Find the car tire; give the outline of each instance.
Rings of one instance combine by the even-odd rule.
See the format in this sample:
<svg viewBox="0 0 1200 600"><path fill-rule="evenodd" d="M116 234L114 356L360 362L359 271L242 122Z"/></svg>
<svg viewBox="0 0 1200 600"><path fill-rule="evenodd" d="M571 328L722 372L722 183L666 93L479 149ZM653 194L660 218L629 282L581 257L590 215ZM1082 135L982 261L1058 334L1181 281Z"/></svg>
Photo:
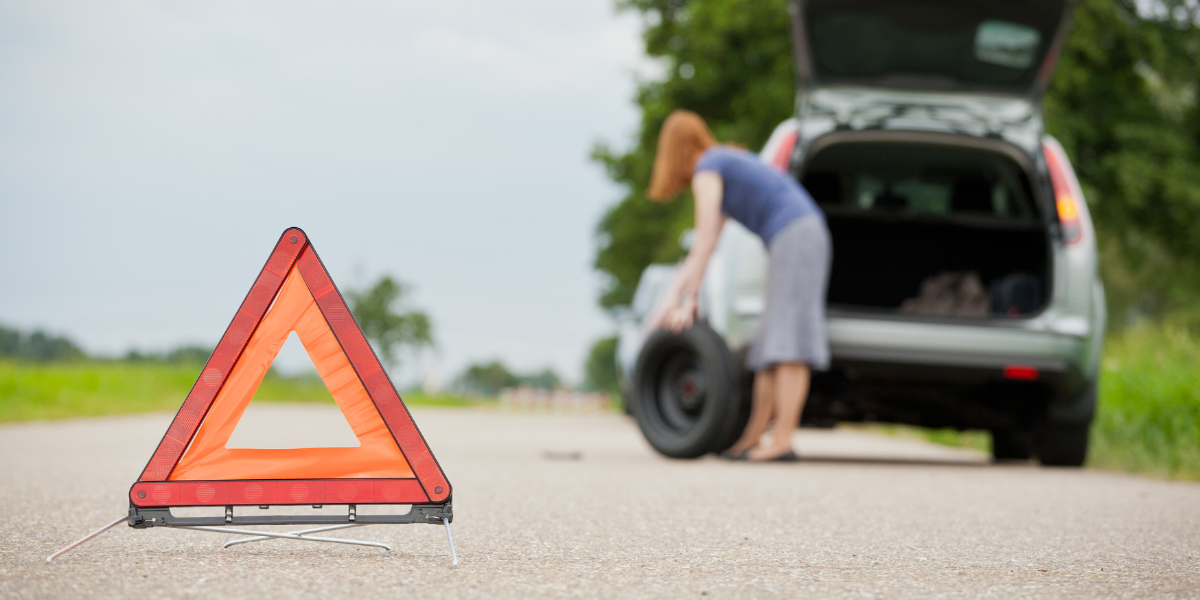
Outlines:
<svg viewBox="0 0 1200 600"><path fill-rule="evenodd" d="M1041 464L1047 466L1079 467L1085 463L1089 442L1091 417L1083 422L1061 422L1045 420L1035 428L1034 449ZM1097 384L1091 380L1076 397L1075 403L1095 407Z"/></svg>
<svg viewBox="0 0 1200 600"><path fill-rule="evenodd" d="M736 378L730 355L723 340L706 324L698 322L691 327L677 334L663 329L652 334L642 348L634 374L631 405L638 424L650 445L663 455L674 458L696 458L710 452L727 437L730 417L737 414Z"/></svg>
<svg viewBox="0 0 1200 600"><path fill-rule="evenodd" d="M1034 456L1033 447L1032 432L1026 427L1013 427L991 430L993 462L1011 462L1028 461Z"/></svg>
<svg viewBox="0 0 1200 600"><path fill-rule="evenodd" d="M1040 463L1045 466L1080 467L1085 462L1089 440L1089 427L1086 423L1082 425L1074 424L1045 424L1040 429L1036 443L1036 450Z"/></svg>
<svg viewBox="0 0 1200 600"><path fill-rule="evenodd" d="M742 435L749 419L751 409L754 377L756 373L743 369L739 369L735 367L734 372L738 374L729 406L729 411L721 431L711 447L710 451L718 454L732 447Z"/></svg>
<svg viewBox="0 0 1200 600"><path fill-rule="evenodd" d="M624 414L629 416L633 416L632 405L632 400L633 394L631 390L631 384L627 381L627 378L622 378L626 380L621 382L619 396L621 403L621 409Z"/></svg>

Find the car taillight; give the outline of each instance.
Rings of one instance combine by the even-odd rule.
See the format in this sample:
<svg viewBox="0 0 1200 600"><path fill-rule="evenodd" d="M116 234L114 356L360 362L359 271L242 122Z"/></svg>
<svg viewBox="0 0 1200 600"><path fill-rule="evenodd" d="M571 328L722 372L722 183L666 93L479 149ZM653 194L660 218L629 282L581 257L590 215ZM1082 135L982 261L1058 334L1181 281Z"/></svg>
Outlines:
<svg viewBox="0 0 1200 600"><path fill-rule="evenodd" d="M1069 244L1077 242L1082 238L1082 226L1079 212L1078 199L1073 190L1078 187L1071 185L1072 174L1067 169L1065 156L1059 148L1046 144L1043 148L1052 185L1055 196L1057 211L1065 242Z"/></svg>
<svg viewBox="0 0 1200 600"><path fill-rule="evenodd" d="M798 132L793 130L785 134L773 157L772 165L782 171L786 172L790 165L791 154L795 146L798 136Z"/></svg>

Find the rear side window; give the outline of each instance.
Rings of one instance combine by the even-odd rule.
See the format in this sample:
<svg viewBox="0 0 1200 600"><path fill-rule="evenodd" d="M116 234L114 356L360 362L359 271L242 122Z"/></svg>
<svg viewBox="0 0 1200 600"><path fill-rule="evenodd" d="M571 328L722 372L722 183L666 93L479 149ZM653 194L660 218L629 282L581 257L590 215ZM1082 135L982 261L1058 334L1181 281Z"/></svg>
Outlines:
<svg viewBox="0 0 1200 600"><path fill-rule="evenodd" d="M938 216L967 216L1030 221L1036 217L1027 179L1019 165L1006 156L986 151L928 144L892 143L840 143L823 150L809 160L801 183L826 211L860 213L901 213Z"/></svg>

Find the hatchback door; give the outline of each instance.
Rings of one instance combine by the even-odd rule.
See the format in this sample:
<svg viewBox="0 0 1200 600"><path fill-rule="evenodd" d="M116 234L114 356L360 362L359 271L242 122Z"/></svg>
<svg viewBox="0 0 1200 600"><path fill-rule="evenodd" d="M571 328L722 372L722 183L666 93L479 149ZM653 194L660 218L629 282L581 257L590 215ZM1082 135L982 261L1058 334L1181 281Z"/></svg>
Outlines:
<svg viewBox="0 0 1200 600"><path fill-rule="evenodd" d="M1064 0L793 0L792 19L797 66L804 91L827 86L847 86L916 91L953 92L957 91L1012 96L1039 97L1049 81L1066 27L1071 2Z"/></svg>

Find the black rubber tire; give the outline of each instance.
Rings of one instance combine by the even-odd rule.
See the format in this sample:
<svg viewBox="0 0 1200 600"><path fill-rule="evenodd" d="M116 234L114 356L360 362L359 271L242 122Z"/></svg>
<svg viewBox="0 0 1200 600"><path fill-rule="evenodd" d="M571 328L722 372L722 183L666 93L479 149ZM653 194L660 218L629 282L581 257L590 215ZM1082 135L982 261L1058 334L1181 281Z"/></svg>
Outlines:
<svg viewBox="0 0 1200 600"><path fill-rule="evenodd" d="M1045 466L1079 467L1083 465L1086 458L1089 441L1089 424L1062 424L1044 423L1038 429L1035 441L1037 454L1041 464Z"/></svg>
<svg viewBox="0 0 1200 600"><path fill-rule="evenodd" d="M752 400L754 373L743 368L738 368L734 362L734 372L738 375L729 407L729 413L726 417L721 433L715 440L710 449L711 452L719 454L733 446L741 436L744 431L750 415Z"/></svg>
<svg viewBox="0 0 1200 600"><path fill-rule="evenodd" d="M1013 426L991 431L993 462L1008 462L1029 461L1033 456L1033 446L1032 431L1026 427Z"/></svg>
<svg viewBox="0 0 1200 600"><path fill-rule="evenodd" d="M1082 422L1057 422L1046 419L1037 425L1034 432L1034 449L1041 464L1047 466L1081 467L1085 462L1089 443L1089 432L1097 394L1097 382L1093 380L1087 383L1075 398L1074 404L1091 406L1087 420Z"/></svg>
<svg viewBox="0 0 1200 600"><path fill-rule="evenodd" d="M678 334L663 330L653 333L642 348L634 375L631 395L633 412L639 426L650 445L663 455L674 458L696 458L710 452L727 437L730 415L736 415L737 398L735 372L729 352L723 340L707 324L697 323L692 327Z"/></svg>
<svg viewBox="0 0 1200 600"><path fill-rule="evenodd" d="M622 412L627 415L633 416L632 403L633 394L631 390L632 386L628 380L623 380L620 385L620 396Z"/></svg>

